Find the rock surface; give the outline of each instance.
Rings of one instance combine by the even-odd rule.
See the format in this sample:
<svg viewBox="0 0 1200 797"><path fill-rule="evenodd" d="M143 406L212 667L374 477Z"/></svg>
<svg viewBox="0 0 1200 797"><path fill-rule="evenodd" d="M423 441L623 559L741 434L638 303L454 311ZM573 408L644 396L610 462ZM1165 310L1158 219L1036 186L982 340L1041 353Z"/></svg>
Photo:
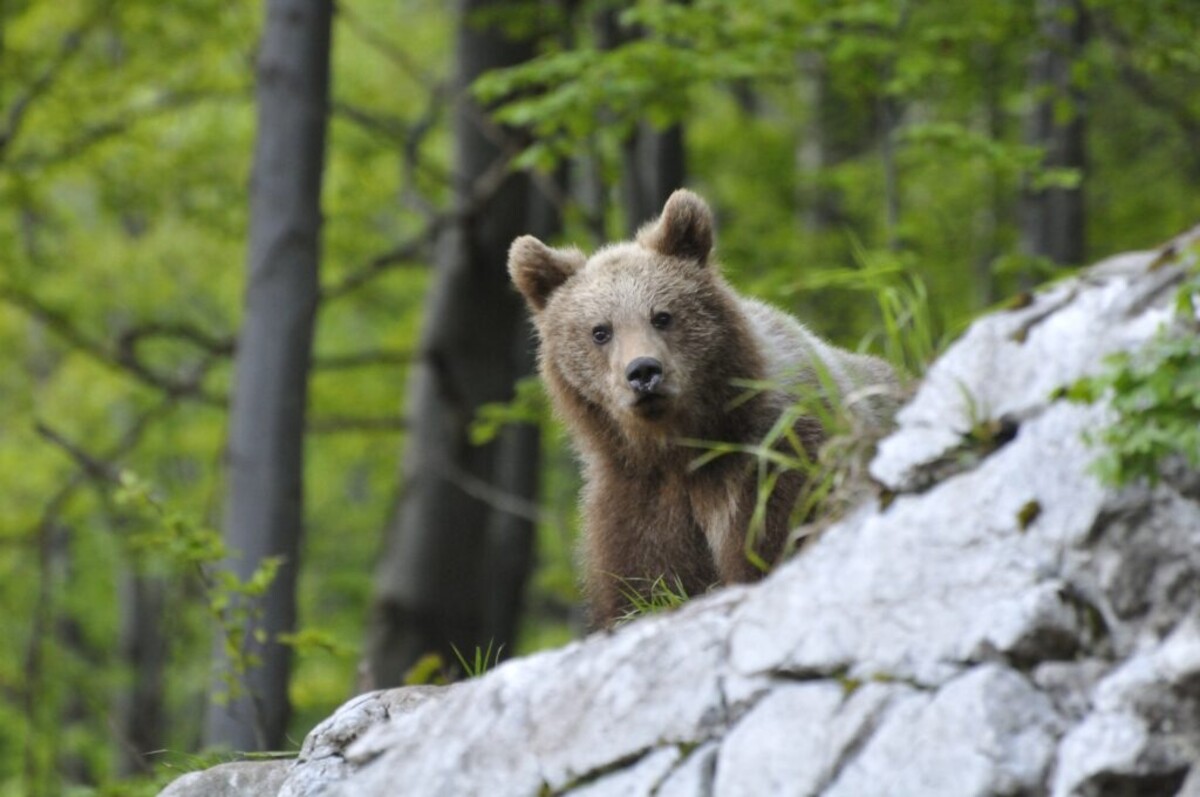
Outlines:
<svg viewBox="0 0 1200 797"><path fill-rule="evenodd" d="M403 794L508 795L899 795L1200 796L1200 508L1196 491L1168 484L1113 490L1099 484L1088 469L1096 454L1081 437L1107 423L1106 409L1053 399L1056 389L1101 369L1107 353L1138 348L1170 315L1175 288L1194 255L1200 229L1174 242L1177 263L1152 252L1118 257L1037 295L1026 307L983 317L933 368L871 465L872 475L895 496L885 506L863 505L759 585L726 589L682 608L554 651L507 662L481 679L437 692L398 690L356 698L313 732L279 790L244 793L315 797ZM981 427L997 430L986 446L968 432ZM163 795L200 794L175 783Z"/></svg>
<svg viewBox="0 0 1200 797"><path fill-rule="evenodd" d="M281 760L256 762L236 762L221 764L202 771L189 773L174 780L160 793L159 797L247 797L251 795L276 795L291 772L292 762Z"/></svg>

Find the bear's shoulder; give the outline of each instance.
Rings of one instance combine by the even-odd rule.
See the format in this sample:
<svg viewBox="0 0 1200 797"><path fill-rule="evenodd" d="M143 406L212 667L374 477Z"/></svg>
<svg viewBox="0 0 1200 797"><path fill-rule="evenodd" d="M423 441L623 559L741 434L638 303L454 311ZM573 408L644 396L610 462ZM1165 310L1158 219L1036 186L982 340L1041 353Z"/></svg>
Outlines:
<svg viewBox="0 0 1200 797"><path fill-rule="evenodd" d="M822 388L823 373L844 393L867 387L894 388L897 382L894 370L884 361L872 356L853 353L834 346L809 329L789 313L757 299L739 296L739 304L761 349L767 365L768 380L788 386Z"/></svg>

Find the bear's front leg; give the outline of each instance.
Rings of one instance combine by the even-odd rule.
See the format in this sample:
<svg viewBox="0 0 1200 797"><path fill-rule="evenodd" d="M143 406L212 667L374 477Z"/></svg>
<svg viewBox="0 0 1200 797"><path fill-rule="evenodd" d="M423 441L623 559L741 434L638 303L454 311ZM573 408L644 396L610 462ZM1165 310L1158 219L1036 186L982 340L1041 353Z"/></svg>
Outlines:
<svg viewBox="0 0 1200 797"><path fill-rule="evenodd" d="M608 627L635 608L630 592L649 599L655 582L661 578L672 592L682 589L688 598L701 594L719 580L702 532L691 516L686 495L674 484L652 476L640 479L598 478L588 483L584 498L584 587L594 627Z"/></svg>
<svg viewBox="0 0 1200 797"><path fill-rule="evenodd" d="M796 470L781 473L766 497L765 512L759 515L764 519L755 525L754 520L764 487L760 486L756 469L752 469L728 492L731 498L727 522L722 527L706 529L721 581L725 584L750 582L762 578L769 569L778 563L784 551L791 527L791 514L804 483L804 476Z"/></svg>

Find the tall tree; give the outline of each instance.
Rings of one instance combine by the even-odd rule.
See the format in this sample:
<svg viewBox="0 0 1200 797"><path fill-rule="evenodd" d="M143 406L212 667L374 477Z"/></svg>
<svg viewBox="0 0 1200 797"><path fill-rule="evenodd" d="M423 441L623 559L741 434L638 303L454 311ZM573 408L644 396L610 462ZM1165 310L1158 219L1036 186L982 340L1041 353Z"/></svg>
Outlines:
<svg viewBox="0 0 1200 797"><path fill-rule="evenodd" d="M1044 151L1043 168L1084 170L1086 119L1082 90L1074 83L1072 68L1086 44L1088 32L1085 10L1079 0L1037 0L1036 7L1038 18L1039 44L1033 55L1030 71L1030 90L1035 103L1027 120L1026 141ZM1027 188L1022 200L1021 239L1026 254L1045 258L1056 264L1081 264L1085 257L1085 211L1082 185Z"/></svg>
<svg viewBox="0 0 1200 797"><path fill-rule="evenodd" d="M149 751L162 749L165 733L164 692L169 646L164 619L168 591L162 577L136 570L125 577L121 596L123 605L122 648L133 675L128 693L124 698L121 733L125 743L120 750L120 769L126 773L138 773L150 770Z"/></svg>
<svg viewBox="0 0 1200 797"><path fill-rule="evenodd" d="M534 53L530 41L515 39L480 14L506 5L495 0L464 0L458 4L454 119L455 156L454 221L438 243L435 279L427 301L419 351L410 376L407 406L411 424L403 470L402 496L388 529L387 549L378 573L367 653L370 684L380 686L397 683L420 655L434 650L452 658L451 645L464 652L489 643L511 646L516 611L528 568L532 525L528 512L537 482L538 444L529 431L507 434L485 445L472 445L468 429L481 405L510 399L515 381L531 369L530 338L523 306L510 286L506 266L508 245L521 233L550 234L556 213L536 212L532 179L528 175L505 172L513 147L509 135L493 126L467 89L486 70L523 63Z"/></svg>
<svg viewBox="0 0 1200 797"><path fill-rule="evenodd" d="M270 556L284 561L251 623L245 653L259 662L245 674L245 689L229 701L210 701L206 722L206 742L246 750L270 748L281 745L289 712L290 651L276 636L294 628L303 507L303 457L308 378L317 300L321 234L320 196L324 163L328 101L332 0L269 0L257 70L257 131L250 195L250 229L245 314L239 336L228 451L228 495L224 532L231 557L227 565L244 581ZM220 640L217 658L228 664Z"/></svg>
<svg viewBox="0 0 1200 797"><path fill-rule="evenodd" d="M686 180L684 129L682 124L674 124L660 131L641 121L625 141L622 166L622 192L627 231L631 234L660 211L666 200L674 190L683 186Z"/></svg>

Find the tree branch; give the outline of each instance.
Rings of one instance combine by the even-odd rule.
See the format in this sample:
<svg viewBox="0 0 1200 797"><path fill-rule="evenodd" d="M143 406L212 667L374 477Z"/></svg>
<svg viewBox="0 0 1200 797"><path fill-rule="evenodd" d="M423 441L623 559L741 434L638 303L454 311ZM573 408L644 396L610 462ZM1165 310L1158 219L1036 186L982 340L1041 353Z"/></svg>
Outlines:
<svg viewBox="0 0 1200 797"><path fill-rule="evenodd" d="M1161 88L1152 75L1137 67L1131 54L1134 45L1127 34L1119 29L1106 14L1094 13L1089 19L1101 35L1113 45L1120 77L1131 90L1149 105L1170 116L1192 142L1200 142L1200 115L1182 99Z"/></svg>
<svg viewBox="0 0 1200 797"><path fill-rule="evenodd" d="M186 342L215 357L228 357L233 355L236 345L236 339L231 335L216 336L188 322L152 322L127 329L117 336L117 351L121 357L137 360L137 347L143 340L157 338L168 338Z"/></svg>
<svg viewBox="0 0 1200 797"><path fill-rule="evenodd" d="M410 364L415 360L414 355L411 351L379 348L333 355L315 356L313 362L313 368L317 370L342 370L378 366L405 366Z"/></svg>
<svg viewBox="0 0 1200 797"><path fill-rule="evenodd" d="M398 416L394 417L383 416L377 417L328 416L309 419L306 425L306 433L313 434L356 433L365 432L404 432L410 427L407 419Z"/></svg>
<svg viewBox="0 0 1200 797"><path fill-rule="evenodd" d="M234 92L192 91L166 92L148 103L125 108L109 119L86 126L74 137L58 145L56 149L26 152L11 159L11 168L20 171L55 165L86 152L90 148L130 130L140 124L168 113L194 106L209 100L249 99L251 93L247 90Z"/></svg>
<svg viewBox="0 0 1200 797"><path fill-rule="evenodd" d="M368 109L361 106L343 101L334 101L331 105L331 110L334 115L342 117L364 129L382 136L391 142L401 142L405 140L409 131L409 126L400 118Z"/></svg>
<svg viewBox="0 0 1200 797"><path fill-rule="evenodd" d="M190 375L182 378L172 377L159 373L137 357L135 346L127 344L114 350L80 330L65 314L46 305L30 293L5 285L0 290L0 300L16 307L44 325L79 351L105 366L133 377L144 384L157 389L170 397L190 400L211 406L224 407L227 402L226 397L206 391L203 387L203 379L215 361L212 356L198 364Z"/></svg>
<svg viewBox="0 0 1200 797"><path fill-rule="evenodd" d="M364 22L351 5L344 0L336 4L336 19L344 22L350 32L362 42L385 57L407 74L416 82L422 85L434 85L440 82L434 75L423 68L419 63L400 47L378 33L376 27Z"/></svg>
<svg viewBox="0 0 1200 797"><path fill-rule="evenodd" d="M78 467L81 473L93 481L102 482L109 482L115 484L119 482L119 471L111 461L104 461L90 454L77 444L67 438L61 433L40 420L35 423L34 430L40 437L56 446L66 453Z"/></svg>
<svg viewBox="0 0 1200 797"><path fill-rule="evenodd" d="M398 245L392 249L374 256L358 269L351 272L338 281L322 288L319 297L320 303L337 300L367 284L384 272L403 263L411 261L426 253L443 229L449 224L451 214L444 214L434 218L422 231L409 240Z"/></svg>
<svg viewBox="0 0 1200 797"><path fill-rule="evenodd" d="M91 455L43 422L38 422L35 428L40 436L67 452L78 468L48 501L30 536L37 541L38 559L38 577L37 598L24 658L25 681L24 688L24 709L31 732L26 735L25 764L27 783L36 783L39 769L36 748L40 740L38 710L43 698L46 650L55 620L54 585L55 560L61 538L59 518L71 498L84 484L106 485L113 482L117 471L115 463L133 451L153 422L171 412L177 400L169 396L139 416L116 444L100 457Z"/></svg>
<svg viewBox="0 0 1200 797"><path fill-rule="evenodd" d="M5 114L5 128L0 134L0 159L6 154L9 146L19 133L21 126L32 103L51 89L69 63L78 52L87 34L105 15L113 0L100 3L74 28L66 33L60 41L58 50L47 65L23 93L14 100Z"/></svg>
<svg viewBox="0 0 1200 797"><path fill-rule="evenodd" d="M535 523L543 523L554 526L561 525L561 519L554 513L544 510L535 502L500 488L448 461L444 461L438 469L440 476L448 481L465 494L482 502L495 510Z"/></svg>

